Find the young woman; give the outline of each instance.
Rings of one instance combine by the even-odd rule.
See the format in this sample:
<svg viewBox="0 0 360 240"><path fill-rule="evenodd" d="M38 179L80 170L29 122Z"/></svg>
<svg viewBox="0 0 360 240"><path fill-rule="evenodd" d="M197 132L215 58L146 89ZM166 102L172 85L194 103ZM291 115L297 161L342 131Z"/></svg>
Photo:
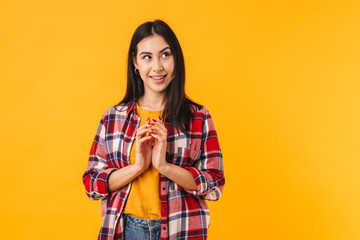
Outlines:
<svg viewBox="0 0 360 240"><path fill-rule="evenodd" d="M132 38L128 54L127 88L125 96L121 102L109 108L102 116L91 150L87 168L83 176L83 181L87 194L91 200L101 199L101 210L103 221L98 240L113 239L137 240L150 239L206 239L210 220L209 211L205 200L218 200L222 193L225 181L223 170L222 157L214 124L208 110L204 107L191 101L185 94L185 72L183 54L179 43L174 33L166 23L160 20L144 23L137 28Z"/></svg>

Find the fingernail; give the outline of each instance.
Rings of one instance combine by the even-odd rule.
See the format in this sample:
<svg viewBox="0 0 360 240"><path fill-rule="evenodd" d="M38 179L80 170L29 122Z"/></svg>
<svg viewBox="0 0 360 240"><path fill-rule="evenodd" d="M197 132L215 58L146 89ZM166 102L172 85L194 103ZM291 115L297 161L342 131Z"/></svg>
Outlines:
<svg viewBox="0 0 360 240"><path fill-rule="evenodd" d="M147 121L151 120L150 119L150 117L148 117Z"/></svg>
<svg viewBox="0 0 360 240"><path fill-rule="evenodd" d="M161 120L161 119L158 115L158 119Z"/></svg>
<svg viewBox="0 0 360 240"><path fill-rule="evenodd" d="M158 122L154 119L151 119L155 122Z"/></svg>

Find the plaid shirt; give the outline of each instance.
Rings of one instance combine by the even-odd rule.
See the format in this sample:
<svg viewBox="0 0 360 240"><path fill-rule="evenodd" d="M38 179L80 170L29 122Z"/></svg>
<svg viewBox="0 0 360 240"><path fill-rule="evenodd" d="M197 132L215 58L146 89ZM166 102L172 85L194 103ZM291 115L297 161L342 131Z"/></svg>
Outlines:
<svg viewBox="0 0 360 240"><path fill-rule="evenodd" d="M222 157L214 124L208 110L204 107L200 110L194 111L190 124L190 131L187 135L172 128L166 118L165 123L168 132L166 160L170 163L186 168L193 174L198 190L192 191L183 188L165 176L160 174L161 225L161 239L206 239L210 220L209 210L205 200L217 201L222 193L225 182L223 168ZM98 239L103 240L124 239L124 222L124 207L131 188L131 182L114 192L109 192L108 183L109 175L114 171L130 164L130 150L134 140L136 131L140 123L140 119L136 113L135 101L125 105L111 106L103 115L97 130L90 152L87 168L83 176L83 181L87 195L92 200L101 200L101 213L103 220Z"/></svg>

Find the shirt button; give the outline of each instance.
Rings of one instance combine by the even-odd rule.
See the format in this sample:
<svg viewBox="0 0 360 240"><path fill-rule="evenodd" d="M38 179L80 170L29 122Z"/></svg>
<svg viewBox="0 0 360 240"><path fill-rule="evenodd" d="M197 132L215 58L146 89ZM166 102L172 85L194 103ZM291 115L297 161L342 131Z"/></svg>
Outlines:
<svg viewBox="0 0 360 240"><path fill-rule="evenodd" d="M166 209L166 207L163 207L163 209Z"/></svg>
<svg viewBox="0 0 360 240"><path fill-rule="evenodd" d="M165 190L165 187L161 188L164 190Z"/></svg>
<svg viewBox="0 0 360 240"><path fill-rule="evenodd" d="M163 230L166 230L166 227L163 227Z"/></svg>

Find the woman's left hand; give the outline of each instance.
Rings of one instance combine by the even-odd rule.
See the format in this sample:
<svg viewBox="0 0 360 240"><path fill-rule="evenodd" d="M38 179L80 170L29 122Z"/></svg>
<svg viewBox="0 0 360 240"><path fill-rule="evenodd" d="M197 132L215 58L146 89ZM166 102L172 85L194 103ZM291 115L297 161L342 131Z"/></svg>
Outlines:
<svg viewBox="0 0 360 240"><path fill-rule="evenodd" d="M154 125L152 126L155 130L150 134L154 139L154 145L152 151L152 163L155 168L160 172L167 166L166 158L167 140L167 130L164 124L159 117L156 121L153 120Z"/></svg>

